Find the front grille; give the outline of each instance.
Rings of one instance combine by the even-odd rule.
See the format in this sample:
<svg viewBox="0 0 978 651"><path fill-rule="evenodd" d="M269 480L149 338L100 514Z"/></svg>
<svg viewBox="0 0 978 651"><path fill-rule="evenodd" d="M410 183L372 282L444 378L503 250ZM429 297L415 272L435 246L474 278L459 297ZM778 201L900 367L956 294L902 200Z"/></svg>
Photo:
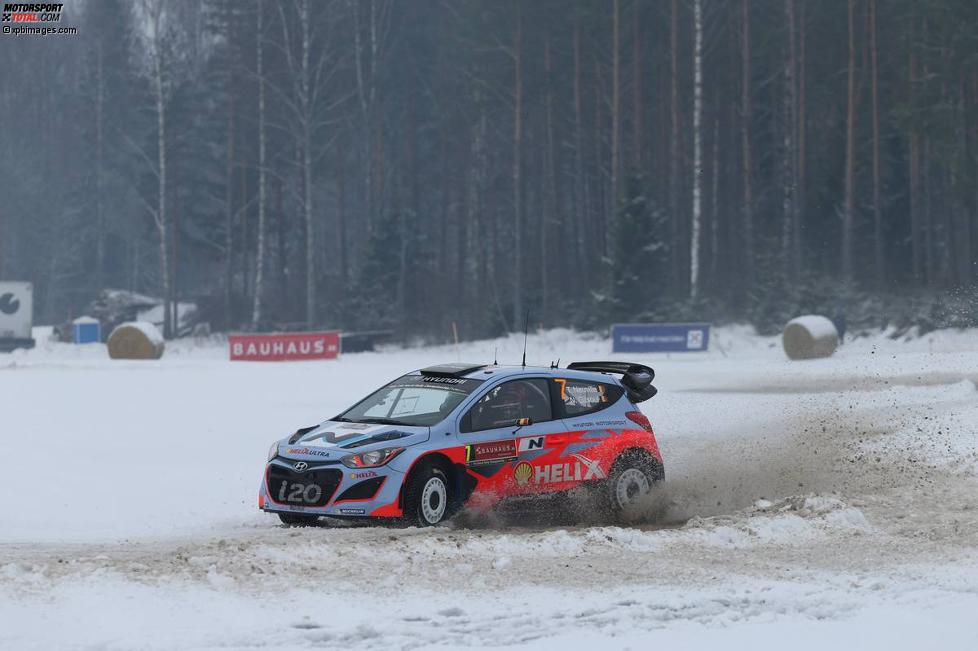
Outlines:
<svg viewBox="0 0 978 651"><path fill-rule="evenodd" d="M307 461L310 465L314 465L318 467L322 466L337 465L341 463L338 459L334 460L326 459L318 459L314 461ZM277 456L272 459L273 462L278 462L282 464L287 464L289 468L294 465L299 459L292 458L288 458L284 456Z"/></svg>
<svg viewBox="0 0 978 651"><path fill-rule="evenodd" d="M299 472L291 468L273 464L268 467L268 491L270 499L279 504L302 506L321 507L327 504L342 480L343 472L337 469L321 468Z"/></svg>

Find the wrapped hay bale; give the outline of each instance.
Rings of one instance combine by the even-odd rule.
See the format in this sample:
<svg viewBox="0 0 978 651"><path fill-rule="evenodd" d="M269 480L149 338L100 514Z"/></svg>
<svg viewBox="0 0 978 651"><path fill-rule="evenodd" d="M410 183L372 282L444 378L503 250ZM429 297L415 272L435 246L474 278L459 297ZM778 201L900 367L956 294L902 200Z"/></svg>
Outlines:
<svg viewBox="0 0 978 651"><path fill-rule="evenodd" d="M831 356L837 348L839 341L838 332L830 319L819 315L804 315L789 321L783 332L783 345L785 352L790 359L794 360L822 358Z"/></svg>
<svg viewBox="0 0 978 651"><path fill-rule="evenodd" d="M120 324L112 332L107 341L107 345L110 358L115 359L159 359L163 354L165 346L164 339L156 326L150 323L137 321Z"/></svg>

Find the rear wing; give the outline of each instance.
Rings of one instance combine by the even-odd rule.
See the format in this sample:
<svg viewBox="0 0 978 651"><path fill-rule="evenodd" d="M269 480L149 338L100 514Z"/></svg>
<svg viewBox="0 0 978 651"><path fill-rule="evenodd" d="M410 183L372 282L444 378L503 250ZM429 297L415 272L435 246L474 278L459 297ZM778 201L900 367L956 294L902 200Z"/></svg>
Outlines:
<svg viewBox="0 0 978 651"><path fill-rule="evenodd" d="M654 370L648 366L626 362L608 361L593 361L589 362L573 362L566 367L571 370L621 374L622 378L621 382L626 391L629 400L634 403L642 402L656 395L657 390L651 383L655 376Z"/></svg>

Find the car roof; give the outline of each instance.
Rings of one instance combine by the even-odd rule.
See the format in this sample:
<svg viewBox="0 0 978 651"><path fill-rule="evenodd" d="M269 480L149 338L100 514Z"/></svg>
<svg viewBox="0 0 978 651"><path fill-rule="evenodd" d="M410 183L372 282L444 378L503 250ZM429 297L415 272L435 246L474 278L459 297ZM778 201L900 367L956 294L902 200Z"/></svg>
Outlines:
<svg viewBox="0 0 978 651"><path fill-rule="evenodd" d="M416 374L427 374L430 369L443 369L453 366L459 367L460 373L455 377L470 379L485 380L501 378L534 377L556 377L618 383L618 378L611 374L592 371L585 371L563 368L526 366L488 365L466 365L462 364L454 365L446 364L415 371Z"/></svg>

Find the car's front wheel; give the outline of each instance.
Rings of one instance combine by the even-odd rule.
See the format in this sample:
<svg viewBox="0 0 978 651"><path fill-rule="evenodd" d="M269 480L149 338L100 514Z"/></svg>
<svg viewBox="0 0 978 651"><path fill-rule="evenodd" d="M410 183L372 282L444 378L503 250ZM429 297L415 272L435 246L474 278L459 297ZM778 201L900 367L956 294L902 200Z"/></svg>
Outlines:
<svg viewBox="0 0 978 651"><path fill-rule="evenodd" d="M319 516L305 514L289 513L277 513L280 520L284 525L292 527L303 526L312 526L316 525L319 519Z"/></svg>
<svg viewBox="0 0 978 651"><path fill-rule="evenodd" d="M427 464L412 473L405 488L404 515L408 523L420 526L433 526L443 522L453 515L455 509L453 507L454 501L449 480L445 471L438 464Z"/></svg>

